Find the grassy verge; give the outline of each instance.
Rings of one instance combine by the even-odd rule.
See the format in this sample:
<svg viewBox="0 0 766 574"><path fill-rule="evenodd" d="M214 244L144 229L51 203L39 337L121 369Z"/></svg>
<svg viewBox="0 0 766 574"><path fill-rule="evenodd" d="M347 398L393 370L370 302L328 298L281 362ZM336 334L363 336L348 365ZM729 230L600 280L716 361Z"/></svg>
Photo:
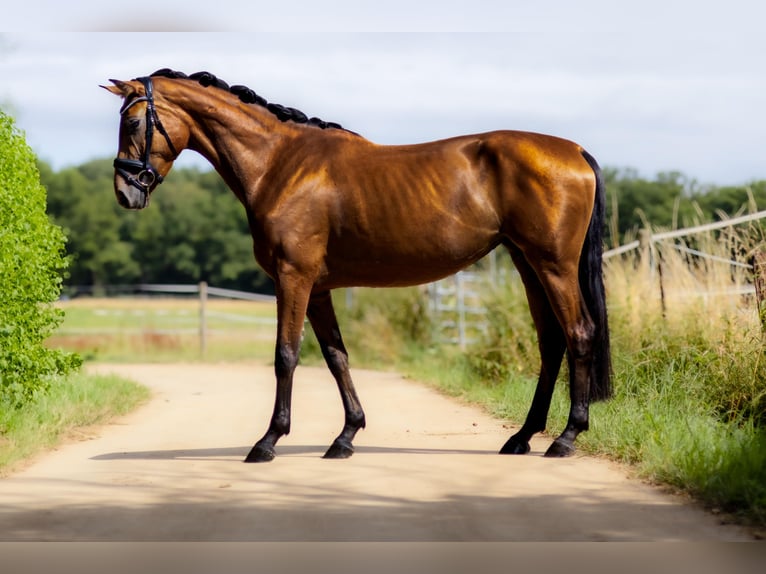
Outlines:
<svg viewBox="0 0 766 574"><path fill-rule="evenodd" d="M49 393L18 409L0 409L0 476L5 475L17 468L25 461L65 440L78 437L78 429L107 421L113 417L127 413L149 398L148 389L130 381L112 376L94 376L78 374L57 381L52 385Z"/></svg>
<svg viewBox="0 0 766 574"><path fill-rule="evenodd" d="M712 510L734 514L742 523L766 527L766 432L749 418L728 421L705 405L692 401L683 383L685 372L671 367L650 386L637 379L631 380L632 363L619 359L617 366L616 394L610 401L591 405L591 429L578 438L578 449L582 452L603 456L631 465L639 476L656 483L668 485L691 495ZM484 408L494 416L520 424L526 416L535 388L535 379L521 375L511 375L499 382L491 382L481 377L469 357L448 353L425 353L418 357L411 357L400 367L412 377L432 384L447 394ZM569 406L566 383L560 380L552 402L547 433L553 438L562 431L567 418Z"/></svg>

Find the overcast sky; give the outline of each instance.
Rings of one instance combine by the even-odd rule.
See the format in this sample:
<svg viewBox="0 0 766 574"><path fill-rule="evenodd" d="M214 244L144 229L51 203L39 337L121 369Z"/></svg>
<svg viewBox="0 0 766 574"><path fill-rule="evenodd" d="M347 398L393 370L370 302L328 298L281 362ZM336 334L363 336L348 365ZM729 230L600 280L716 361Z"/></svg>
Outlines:
<svg viewBox="0 0 766 574"><path fill-rule="evenodd" d="M520 2L471 0L403 1L324 0L320 2L216 0L202 4L182 0L157 3L144 0L110 4L97 0L15 3L3 7L4 21L0 35L0 103L12 112L34 150L57 169L96 158L113 157L116 151L119 100L97 86L110 78L130 79L166 66L189 73L206 69L232 84L245 84L268 99L344 125L379 143L409 143L495 129L518 129L551 133L580 142L606 166L635 168L648 178L660 171L678 170L702 183L739 184L766 177L766 2L735 0L717 3L682 0L623 2L597 0ZM183 153L182 165L206 165L193 151Z"/></svg>

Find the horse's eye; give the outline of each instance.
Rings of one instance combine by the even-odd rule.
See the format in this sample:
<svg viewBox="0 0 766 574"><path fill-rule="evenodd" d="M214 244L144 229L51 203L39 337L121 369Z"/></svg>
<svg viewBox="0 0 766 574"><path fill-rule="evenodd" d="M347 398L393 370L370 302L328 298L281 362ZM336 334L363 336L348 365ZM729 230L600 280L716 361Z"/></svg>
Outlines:
<svg viewBox="0 0 766 574"><path fill-rule="evenodd" d="M141 122L140 121L139 119L129 119L127 123L127 131L129 136L133 135L137 132Z"/></svg>

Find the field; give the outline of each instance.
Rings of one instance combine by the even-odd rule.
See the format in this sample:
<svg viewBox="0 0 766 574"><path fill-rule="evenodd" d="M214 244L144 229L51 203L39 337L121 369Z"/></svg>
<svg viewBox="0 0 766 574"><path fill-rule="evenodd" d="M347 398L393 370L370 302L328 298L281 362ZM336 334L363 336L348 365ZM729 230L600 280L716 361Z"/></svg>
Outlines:
<svg viewBox="0 0 766 574"><path fill-rule="evenodd" d="M169 360L205 360L216 361L250 359L272 359L276 327L276 307L274 303L208 299L205 306L205 344L204 355L202 350L200 300L192 298L173 298L125 297L121 298L81 298L57 303L65 313L64 323L48 342L50 346L78 352L87 360L146 362Z"/></svg>

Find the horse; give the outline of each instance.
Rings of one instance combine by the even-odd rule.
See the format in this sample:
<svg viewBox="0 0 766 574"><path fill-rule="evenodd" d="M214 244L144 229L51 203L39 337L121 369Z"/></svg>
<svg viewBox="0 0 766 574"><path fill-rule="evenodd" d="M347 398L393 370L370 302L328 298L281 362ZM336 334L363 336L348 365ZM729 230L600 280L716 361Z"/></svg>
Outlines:
<svg viewBox="0 0 766 574"><path fill-rule="evenodd" d="M379 145L338 124L307 115L297 109L270 102L244 85L230 86L209 72L187 75L166 68L129 81L113 80L104 88L122 98L118 153L114 163L114 190L120 206L135 210L146 208L153 192L167 175L181 150L191 149L205 156L245 208L253 241L255 260L274 281L277 305L277 329L274 366L276 385L274 410L266 432L253 446L244 462L268 462L274 458L276 441L290 432L293 377L297 365L305 317L309 320L340 393L345 417L343 428L323 458L346 458L354 454L353 439L367 422L349 371L349 362L330 294L335 288L412 286L442 279L472 264L501 244L508 252L522 280L536 329L541 363L536 389L525 423L500 449L500 454L527 454L533 434L545 431L552 394L565 353L569 369L570 408L566 427L545 452L546 457L572 456L577 435L589 427L589 402L607 399L612 394L609 333L602 268L605 192L599 164L582 146L563 138L522 131L496 131L412 145Z"/></svg>

